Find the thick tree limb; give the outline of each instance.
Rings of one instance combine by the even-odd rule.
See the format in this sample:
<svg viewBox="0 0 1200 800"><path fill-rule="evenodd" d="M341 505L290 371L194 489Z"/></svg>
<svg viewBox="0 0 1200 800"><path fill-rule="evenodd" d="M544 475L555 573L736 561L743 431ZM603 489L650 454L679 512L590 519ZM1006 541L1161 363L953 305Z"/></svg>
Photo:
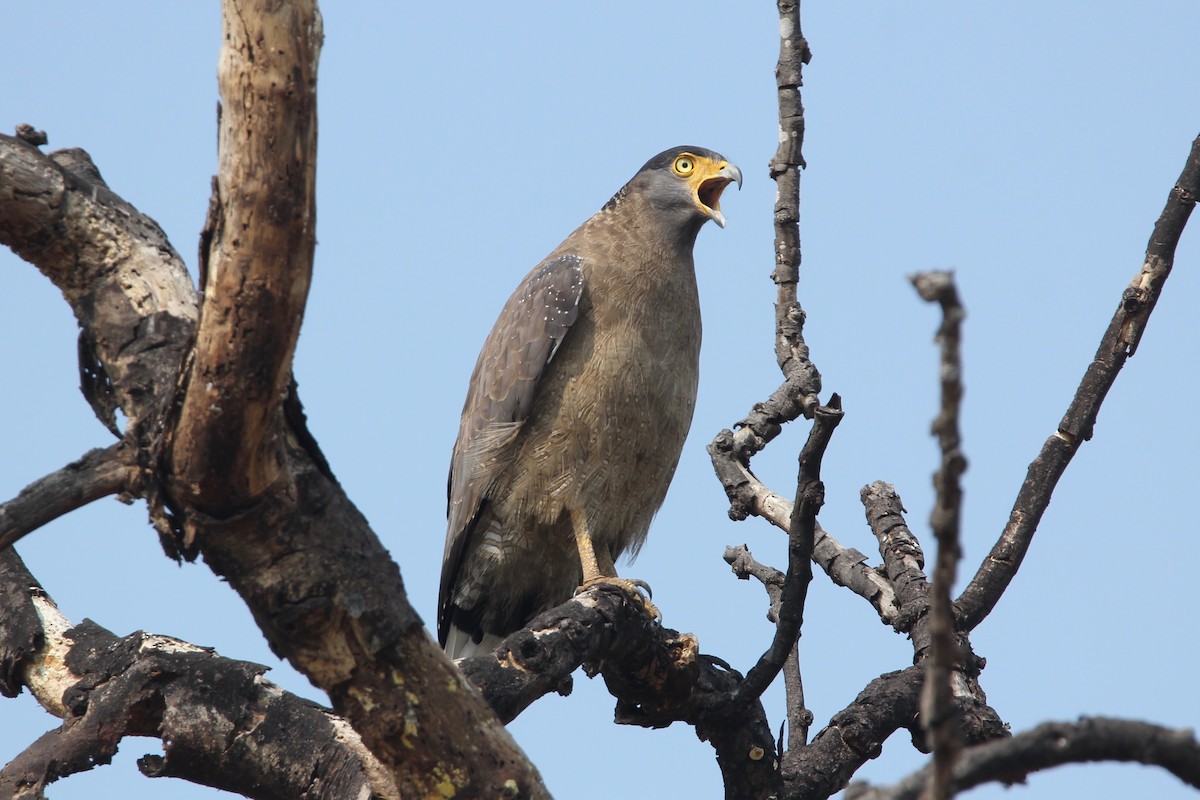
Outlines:
<svg viewBox="0 0 1200 800"><path fill-rule="evenodd" d="M540 778L513 740L433 642L406 597L398 569L363 518L281 412L310 275L314 240L315 84L322 25L315 3L226 2L220 80L223 103L217 201L210 232L204 305L193 365L170 452L169 486L207 563L243 596L273 648L328 693L336 710L348 718L374 753L392 770L403 796L423 797L452 790L458 797L547 796Z"/></svg>
<svg viewBox="0 0 1200 800"><path fill-rule="evenodd" d="M771 798L781 791L773 736L761 704L755 700L742 716L731 718L727 712L728 699L743 679L720 660L699 654L695 638L657 625L622 591L601 585L590 588L565 603L536 617L525 629L508 637L490 654L463 659L458 666L505 721L511 720L538 698L551 692L570 693L573 673L581 664L591 674L602 673L609 691L617 698L616 722L655 728L682 721L695 727L700 738L713 744L724 779L727 798Z"/></svg>
<svg viewBox="0 0 1200 800"><path fill-rule="evenodd" d="M570 694L573 672L586 663L615 675L626 661L651 651L659 679L654 681L656 690L675 687L674 695L689 692L696 676L696 639L662 628L631 603L626 592L603 584L587 589L560 606L538 615L523 629L506 638L493 653L459 660L458 666L506 724L547 693Z"/></svg>
<svg viewBox="0 0 1200 800"><path fill-rule="evenodd" d="M1017 572L1058 481L1083 441L1090 440L1100 407L1126 360L1133 355L1173 265L1176 247L1200 192L1200 135L1193 142L1190 154L1150 237L1144 263L1123 294L1120 303L1057 431L1049 437L1036 459L1031 463L1004 531L954 606L962 630L972 630L989 614Z"/></svg>
<svg viewBox="0 0 1200 800"><path fill-rule="evenodd" d="M0 237L57 283L95 343L95 356L108 375L122 411L132 422L125 438L136 450L153 516L168 535L184 520L208 564L241 594L274 650L329 693L336 710L348 719L392 772L403 795L424 796L440 787L454 786L460 797L493 797L514 787L526 797L547 797L540 778L507 732L433 642L406 598L399 571L366 523L305 443L310 440L276 413L271 437L288 480L274 483L255 506L222 520L167 496L156 487L173 484L169 460L160 458L162 430L170 430L179 369L194 333L196 294L179 259L156 226L104 186L84 155L69 162L59 154L51 158L9 136L0 139Z"/></svg>
<svg viewBox="0 0 1200 800"><path fill-rule="evenodd" d="M787 798L828 797L844 788L863 763L880 755L884 741L899 728L906 728L912 733L914 745L923 750L923 734L919 715L920 697L925 678L924 665L915 665L902 671L884 674L867 685L851 704L833 716L826 727L815 736L812 742L784 759L782 766ZM955 697L964 710L963 735L967 743L982 742L1006 735L1003 723L987 705L981 691L976 695L966 694L973 690L978 691L978 685L964 682Z"/></svg>
<svg viewBox="0 0 1200 800"><path fill-rule="evenodd" d="M106 371L119 405L134 429L143 416L152 412L164 376L170 376L171 387L196 321L196 293L184 264L157 224L110 191L86 153L78 150L58 151L47 156L16 137L0 136L0 241L44 273L64 295L82 328L87 330L95 355Z"/></svg>
<svg viewBox="0 0 1200 800"><path fill-rule="evenodd" d="M130 461L130 452L118 443L107 448L91 450L80 459L32 483L11 500L0 505L0 552L27 534L55 519L103 497L115 494L128 494L137 491L138 470Z"/></svg>
<svg viewBox="0 0 1200 800"><path fill-rule="evenodd" d="M953 771L952 791L961 791L990 782L1010 785L1021 782L1033 772L1067 764L1106 761L1132 762L1164 768L1189 785L1200 789L1200 745L1191 731L1171 729L1143 722L1108 718L1082 718L1076 723L1048 722L1010 738L987 743L965 750ZM911 775L893 787L872 787L860 783L852 784L846 792L846 800L919 800L928 780L927 768Z"/></svg>
<svg viewBox="0 0 1200 800"><path fill-rule="evenodd" d="M944 317L937 334L940 351L940 386L941 408L931 427L939 442L941 463L934 477L935 501L930 522L938 545L932 584L930 588L929 630L931 643L922 702L922 718L929 742L933 748L933 762L925 795L928 800L946 800L951 797L950 774L962 742L958 722L958 708L954 700L953 673L960 665L961 655L955 640L956 630L950 595L961 553L959 542L962 498L961 477L966 468L966 459L961 450L959 419L962 395L961 326L965 314L954 286L952 273L930 272L913 276L912 281L923 300L940 303Z"/></svg>
<svg viewBox="0 0 1200 800"><path fill-rule="evenodd" d="M311 278L316 222L315 187L317 126L316 103L317 64L323 37L322 21L315 0L279 3L262 0L227 0L223 5L223 43L217 73L222 102L218 141L219 171L215 184L215 216L206 225L204 296L194 354L170 453L173 463L172 492L177 499L217 517L237 513L278 481L287 479L275 434L291 374L291 365Z"/></svg>
<svg viewBox="0 0 1200 800"><path fill-rule="evenodd" d="M789 798L819 798L828 797L845 787L855 772L869 759L877 758L882 751L882 744L896 730L916 725L919 693L924 677L924 667L914 666L899 672L885 674L870 683L849 706L833 716L827 726L816 735L811 743L795 752L782 765L784 781Z"/></svg>
<svg viewBox="0 0 1200 800"><path fill-rule="evenodd" d="M293 798L343 800L366 797L399 798L389 775L344 721L262 679L266 667L229 659L178 640L138 633L121 639L89 621L75 627L65 620L12 549L0 554L0 661L4 693L12 697L26 685L50 713L63 718L63 725L43 735L0 771L0 797L43 797L44 786L59 778L109 762L125 736L152 736L164 741L164 756L146 756L138 764L146 775L178 777L253 798Z"/></svg>

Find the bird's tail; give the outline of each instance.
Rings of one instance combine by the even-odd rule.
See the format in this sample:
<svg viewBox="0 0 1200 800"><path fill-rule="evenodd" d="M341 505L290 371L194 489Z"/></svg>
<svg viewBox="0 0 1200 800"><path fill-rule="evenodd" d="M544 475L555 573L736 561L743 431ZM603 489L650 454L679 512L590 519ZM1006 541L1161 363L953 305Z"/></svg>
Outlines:
<svg viewBox="0 0 1200 800"><path fill-rule="evenodd" d="M452 623L449 627L444 650L452 659L456 660L490 652L502 641L501 637L491 634L485 634L479 642L475 642L469 632Z"/></svg>

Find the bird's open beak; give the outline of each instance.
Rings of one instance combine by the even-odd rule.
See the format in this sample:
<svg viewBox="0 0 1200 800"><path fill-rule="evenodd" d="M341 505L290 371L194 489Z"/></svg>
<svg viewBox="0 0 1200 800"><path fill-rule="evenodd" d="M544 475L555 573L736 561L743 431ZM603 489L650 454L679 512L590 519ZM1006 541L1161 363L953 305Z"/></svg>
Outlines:
<svg viewBox="0 0 1200 800"><path fill-rule="evenodd" d="M726 162L713 162L715 172L700 180L697 187L697 198L704 213L721 227L725 227L726 221L720 207L720 199L723 192L730 183L736 182L740 190L742 182L742 172L736 165Z"/></svg>

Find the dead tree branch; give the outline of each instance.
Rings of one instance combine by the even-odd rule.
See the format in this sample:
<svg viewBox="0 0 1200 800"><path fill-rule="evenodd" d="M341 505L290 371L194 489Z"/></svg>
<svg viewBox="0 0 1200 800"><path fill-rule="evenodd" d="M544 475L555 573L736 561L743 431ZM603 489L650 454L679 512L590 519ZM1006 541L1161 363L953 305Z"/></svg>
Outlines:
<svg viewBox="0 0 1200 800"><path fill-rule="evenodd" d="M835 584L849 589L870 603L885 623L895 625L897 608L894 590L886 578L864 563L867 557L857 549L844 546L818 523L812 559ZM721 483L740 497L748 514L761 517L782 531L787 532L793 509L793 502L771 491L754 476L746 466L734 459L722 460L719 469L724 469L729 482L723 477ZM732 445L732 433L727 431L718 436L720 443Z"/></svg>
<svg viewBox="0 0 1200 800"><path fill-rule="evenodd" d="M341 800L364 797L399 798L395 784L344 720L263 680L264 666L223 658L211 651L170 638L137 633L121 638L88 621L74 626L63 617L12 549L0 555L0 691L12 697L26 685L49 712L63 718L62 726L45 733L0 771L0 796L43 797L44 786L57 779L110 762L124 736L151 736L164 741L164 756L144 756L138 767L149 777L177 777L254 798L293 798Z"/></svg>
<svg viewBox="0 0 1200 800"><path fill-rule="evenodd" d="M953 771L950 787L954 791L962 791L990 782L1002 783L1007 786L1023 782L1031 773L1061 765L1102 761L1130 762L1162 767L1190 786L1200 788L1200 744L1191 731L1173 729L1138 721L1104 718L1082 718L1074 723L1048 722L1007 739L982 744L963 751ZM874 787L861 783L851 784L846 793L847 800L918 800L927 784L929 768L924 768L892 787Z"/></svg>
<svg viewBox="0 0 1200 800"><path fill-rule="evenodd" d="M840 406L840 400L835 393L828 406L818 406L810 434L799 456L800 465L793 514L789 529L789 547L788 566L781 592L775 633L771 645L749 672L731 702L735 716L747 702L760 696L779 673L798 638L802 624L804 603L812 575L810 562L814 545L816 515L824 502L824 487L820 479L820 464L833 432L843 415ZM799 715L807 715L802 707L796 710Z"/></svg>
<svg viewBox="0 0 1200 800"><path fill-rule="evenodd" d="M940 303L944 315L937 334L940 351L940 387L941 407L931 429L938 438L942 461L934 477L936 499L930 522L938 545L932 584L929 588L931 646L922 701L922 716L929 743L933 748L933 762L926 794L927 800L946 800L951 796L950 775L962 741L958 709L954 701L953 674L963 658L955 641L956 630L950 595L961 553L959 542L962 498L961 477L966 468L966 459L961 450L959 419L962 398L961 325L965 314L954 286L952 273L930 272L913 276L912 281L923 300Z"/></svg>
<svg viewBox="0 0 1200 800"><path fill-rule="evenodd" d="M679 721L694 726L699 736L713 745L724 779L727 797L768 799L781 791L773 736L761 703L755 698L740 716L730 718L727 703L744 678L718 659L699 654L696 638L654 624L623 592L599 585L534 618L526 629L509 636L492 653L460 660L460 668L505 722L511 720L535 700L549 692L570 693L573 672L582 665L591 675L602 673L608 689L617 700L616 722L658 729Z"/></svg>
<svg viewBox="0 0 1200 800"><path fill-rule="evenodd" d="M94 501L113 494L129 494L135 492L138 471L129 458L129 451L118 443L102 449L93 449L78 460L32 483L11 500L0 505L0 552L10 546L27 534L57 518Z"/></svg>
<svg viewBox="0 0 1200 800"><path fill-rule="evenodd" d="M805 116L800 96L803 65L812 57L801 31L799 3L783 0L777 3L781 25L780 51L776 71L780 128L780 145L770 164L771 177L779 184L775 213L775 242L776 264L772 276L777 286L775 355L786 381L764 402L756 404L749 414L734 425L734 431L722 430L707 449L731 504L730 517L736 520L745 519L754 510L745 490L750 459L780 433L783 425L804 415L810 417L819 403L820 375L810 359L803 335L804 312L796 297L801 255L799 233L799 191Z"/></svg>
<svg viewBox="0 0 1200 800"><path fill-rule="evenodd" d="M1049 437L1031 466L1016 498L1007 526L954 606L962 630L972 630L989 614L1017 572L1051 498L1055 486L1082 443L1090 439L1100 407L1126 360L1136 352L1137 346L1173 266L1176 247L1200 192L1200 135L1193 142L1189 156L1150 237L1144 263L1122 295L1121 301L1057 431Z"/></svg>
<svg viewBox="0 0 1200 800"><path fill-rule="evenodd" d="M317 67L324 32L317 3L224 3L223 40L218 68L221 109L218 140L219 168L205 234L203 301L194 352L170 452L174 498L216 517L240 512L275 483L288 480L276 431L310 283L316 231L315 181L317 132L316 95Z"/></svg>
<svg viewBox="0 0 1200 800"><path fill-rule="evenodd" d="M200 487L176 474L170 437L186 410L174 404L184 357L196 339L197 295L178 256L154 223L111 192L85 157L45 156L26 142L4 136L0 150L0 239L49 276L64 294L93 344L92 352L108 376L116 402L130 421L125 439L136 451L153 517L169 540L186 530L178 545L203 552L207 564L241 594L272 648L323 689L395 777L403 795L423 796L449 781L461 792L491 797L514 785L524 796L547 797L539 776L504 728L443 655L407 599L398 568L316 453L299 415L280 413L290 382L277 380L277 365L289 361L296 318L275 316L276 302L298 314L292 280L280 285L277 267L291 276L304 246L279 262L277 252L260 268L249 251L223 264L208 289L219 293L242 270L263 280L245 288L268 295L230 309L238 326L260 329L259 338L234 336L239 348L268 338L277 348L260 361L230 352L214 361L252 371L264 363L270 376L246 375L249 422L225 419L219 425L240 429L269 424L247 436L267 448L243 452L240 439L230 460L255 474L229 495L256 502L234 509L211 503L198 507L218 480L240 481L239 475L205 476ZM271 93L312 70L313 51L297 52L318 38L314 5L264 3L227 7L226 20L231 48L253 43L257 57L242 67L274 74L273 80L245 79L245 94L225 92L226 115L234 103L256 103L256 111L291 119L304 91ZM276 235L303 241L313 217L304 213L279 215L280 209L308 209L310 198L280 198L279 191L310 192L311 181L288 170L297 163L289 146L263 152L257 174L291 175L294 180L244 197L259 204L239 211L235 225L284 226ZM206 311L204 325L224 326L228 321ZM268 399L257 390L269 385L277 395ZM420 733L419 747L409 747L413 729ZM409 685L426 686L423 697L408 690ZM306 40L288 38L306 25ZM187 391L207 391L193 380ZM225 227L228 237L244 232Z"/></svg>
<svg viewBox="0 0 1200 800"><path fill-rule="evenodd" d="M828 723L807 746L791 753L782 763L783 777L788 797L799 798L828 797L846 786L854 774L867 760L875 758L881 753L883 742L897 729L915 727L918 714L918 699L924 676L924 667L914 666L901 671L885 674L871 682L850 705L833 716Z"/></svg>
<svg viewBox="0 0 1200 800"><path fill-rule="evenodd" d="M861 489L860 495L868 524L878 541L888 580L894 588L898 611L893 624L897 632L912 633L916 661L923 659L929 642L929 634L920 632L917 626L925 624L929 605L927 580L924 571L924 555L919 543L908 527L903 515L905 511L901 499L891 484L877 481Z"/></svg>

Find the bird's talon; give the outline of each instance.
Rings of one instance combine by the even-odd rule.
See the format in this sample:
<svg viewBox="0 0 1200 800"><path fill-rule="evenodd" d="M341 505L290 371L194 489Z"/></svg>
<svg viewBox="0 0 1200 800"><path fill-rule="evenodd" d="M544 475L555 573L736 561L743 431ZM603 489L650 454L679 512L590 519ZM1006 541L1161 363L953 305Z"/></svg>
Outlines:
<svg viewBox="0 0 1200 800"><path fill-rule="evenodd" d="M629 582L641 590L644 591L647 598L652 599L653 595L652 590L649 584L643 580L637 579L629 579Z"/></svg>
<svg viewBox="0 0 1200 800"><path fill-rule="evenodd" d="M656 621L662 621L662 615L658 608L651 602L652 591L648 583L639 579L629 579L616 577L600 576L586 581L574 591L576 595L596 585L601 584L617 587L623 590L640 605L643 611Z"/></svg>

